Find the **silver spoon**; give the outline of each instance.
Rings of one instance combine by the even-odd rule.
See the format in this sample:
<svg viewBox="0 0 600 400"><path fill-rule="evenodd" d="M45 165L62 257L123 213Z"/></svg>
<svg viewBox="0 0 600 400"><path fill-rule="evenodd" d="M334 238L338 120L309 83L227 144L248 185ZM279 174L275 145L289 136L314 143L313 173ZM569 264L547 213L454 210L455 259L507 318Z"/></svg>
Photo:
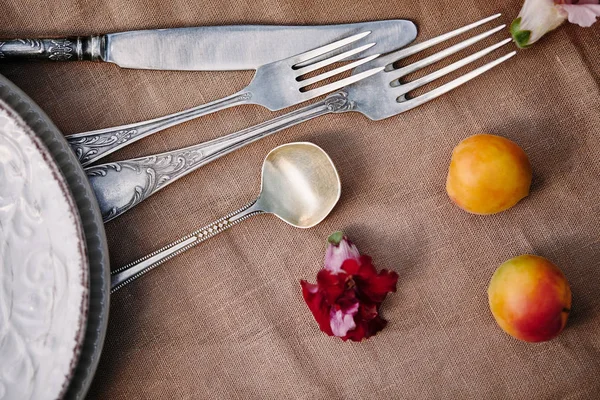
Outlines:
<svg viewBox="0 0 600 400"><path fill-rule="evenodd" d="M121 288L166 261L253 215L265 213L271 213L290 225L300 228L310 228L321 222L331 211L339 200L341 192L341 183L335 166L325 151L312 143L298 142L283 145L275 148L268 154L263 162L261 192L257 199L238 210L140 259L114 271L111 275L111 293Z"/></svg>

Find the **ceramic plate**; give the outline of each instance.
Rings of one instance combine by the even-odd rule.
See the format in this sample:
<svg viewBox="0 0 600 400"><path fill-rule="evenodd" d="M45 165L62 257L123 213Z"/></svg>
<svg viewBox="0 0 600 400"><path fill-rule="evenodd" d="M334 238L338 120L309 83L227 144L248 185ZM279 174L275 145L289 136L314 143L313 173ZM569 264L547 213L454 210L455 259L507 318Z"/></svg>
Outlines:
<svg viewBox="0 0 600 400"><path fill-rule="evenodd" d="M25 304L25 308L19 310L21 322L9 325L2 320L4 310L0 311L0 352L1 356L0 373L5 398L14 398L9 389L8 377L14 382L22 377L36 361L35 357L44 357L46 349L60 348L55 354L69 354L71 362L68 367L54 369L53 393L63 394L65 398L83 399L91 383L102 349L108 317L109 295L109 267L107 247L100 213L84 173L61 134L38 107L22 92L0 75L0 100L4 102L2 110L27 138L20 137L22 147L29 148L26 155L14 156L17 152L14 147L7 151L13 156L13 163L28 157L42 157L41 165L35 165L53 177L49 179L38 179L32 175L30 179L41 182L32 184L53 187L53 199L35 199L33 209L19 212L25 218L34 217L45 208L59 207L62 214L60 234L52 235L50 239L70 237L69 245L61 244L51 247L51 252L59 250L68 255L52 256L32 250L28 256L32 267L21 270L24 287L32 283L47 280L54 282L77 282L65 277L60 263L69 265L65 270L83 279L89 279L89 287L68 283L57 289L69 292L69 302L48 304L39 296L46 296L48 291L36 290L32 297L18 295L19 304ZM35 356L29 356L22 362L18 373L13 369L4 375L5 356L2 349L5 342L3 335L17 341L15 332L32 332L22 327L32 323L30 316L32 306L46 310L60 310L52 317L65 318L62 335L52 331L55 341L40 341L35 349ZM1 265L2 283L0 303L4 308L7 288L15 284L6 284L6 262L4 258ZM0 179L8 179L6 175L14 165L6 163L4 155L0 156ZM53 278L39 271L39 267L48 263L50 258L52 267L41 271L53 271ZM84 293L75 288L83 288L88 297L82 303L73 300ZM66 311L75 304L80 305L79 312L72 314ZM87 257L77 257L75 252L87 248ZM10 237L22 236L28 232L14 233L11 229ZM17 183L12 183L11 193L19 190ZM16 344L11 351L12 356L19 355ZM8 212L3 202L0 206L0 212ZM57 223L50 219L43 223L52 225ZM22 252L11 256L12 263ZM36 228L35 235L41 235L42 230ZM80 325L84 321L87 308L87 324ZM73 326L79 326L79 331L75 332ZM26 194L30 201L34 195ZM71 321L66 315L75 316ZM5 250L1 255L6 258ZM19 223L14 226L26 226Z"/></svg>
<svg viewBox="0 0 600 400"><path fill-rule="evenodd" d="M0 343L0 398L29 399L57 399L65 394L79 357L87 318L88 296L88 264L84 237L78 212L65 180L44 145L18 115L5 103L0 101Z"/></svg>

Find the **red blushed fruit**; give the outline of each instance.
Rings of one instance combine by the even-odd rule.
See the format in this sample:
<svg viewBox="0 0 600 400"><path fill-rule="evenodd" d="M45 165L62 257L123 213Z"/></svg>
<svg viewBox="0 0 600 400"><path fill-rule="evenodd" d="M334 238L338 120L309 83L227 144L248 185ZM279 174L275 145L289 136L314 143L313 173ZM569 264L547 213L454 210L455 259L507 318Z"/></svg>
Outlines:
<svg viewBox="0 0 600 400"><path fill-rule="evenodd" d="M571 293L569 285L564 275L559 268L543 257L532 255L522 255L507 261L498 268L491 279L488 289L489 306L494 317L498 324L505 332L518 339L529 342L540 342L550 340L559 334L565 327L571 306Z"/></svg>

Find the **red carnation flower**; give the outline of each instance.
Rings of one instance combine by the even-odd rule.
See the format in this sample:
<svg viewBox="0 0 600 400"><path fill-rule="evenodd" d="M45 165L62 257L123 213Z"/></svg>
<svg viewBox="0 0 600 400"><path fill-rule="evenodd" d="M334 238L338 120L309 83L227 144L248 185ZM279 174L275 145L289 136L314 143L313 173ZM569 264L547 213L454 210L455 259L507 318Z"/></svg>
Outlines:
<svg viewBox="0 0 600 400"><path fill-rule="evenodd" d="M379 307L389 292L395 292L398 276L396 272L384 270L378 273L368 256L361 256L356 247L342 232L336 232L328 238L329 245L326 254L324 268L318 272L316 285L301 280L304 299L322 331L331 336L337 336L345 340L360 341L364 338L368 338L374 335L385 327L388 322L379 315Z"/></svg>

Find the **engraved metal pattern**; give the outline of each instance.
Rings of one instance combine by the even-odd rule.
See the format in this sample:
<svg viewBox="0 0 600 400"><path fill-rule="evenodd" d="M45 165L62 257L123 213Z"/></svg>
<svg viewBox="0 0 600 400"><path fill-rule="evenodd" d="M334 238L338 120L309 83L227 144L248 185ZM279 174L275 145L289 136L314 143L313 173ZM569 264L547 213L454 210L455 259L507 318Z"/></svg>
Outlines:
<svg viewBox="0 0 600 400"><path fill-rule="evenodd" d="M39 54L43 52L44 48L44 44L42 40L40 39L17 39L17 42L29 47L31 52Z"/></svg>
<svg viewBox="0 0 600 400"><path fill-rule="evenodd" d="M102 37L96 36L89 37L54 38L44 39L20 39L2 40L0 43L0 59L36 59L54 61L89 60L96 61L102 59L101 46Z"/></svg>
<svg viewBox="0 0 600 400"><path fill-rule="evenodd" d="M48 58L54 61L66 61L72 58L76 51L76 50L72 42L67 39L54 39L50 41L50 45L48 48L49 55Z"/></svg>
<svg viewBox="0 0 600 400"><path fill-rule="evenodd" d="M253 95L249 92L239 92L239 93L190 109L148 121L143 121L138 123L103 129L66 136L66 138L82 165L86 166L123 147L154 133L195 118L230 107L249 102Z"/></svg>
<svg viewBox="0 0 600 400"><path fill-rule="evenodd" d="M245 92L238 96L237 95L236 101L247 101L251 100L253 96L251 92Z"/></svg>
<svg viewBox="0 0 600 400"><path fill-rule="evenodd" d="M74 151L79 161L84 165L93 159L96 155L104 153L104 151L113 147L113 146L125 143L131 139L134 135L138 133L138 129L124 129L113 132L103 133L78 138L76 137L70 137L68 141L71 147Z"/></svg>
<svg viewBox="0 0 600 400"><path fill-rule="evenodd" d="M341 113L351 111L355 108L355 102L349 99L347 92L342 91L329 96L323 101L328 111L334 113Z"/></svg>
<svg viewBox="0 0 600 400"><path fill-rule="evenodd" d="M167 261L225 230L245 220L251 216L262 212L260 210L254 211L234 220L232 218L244 212L252 206L256 201L253 201L241 208L185 236L180 239L149 254L112 272L111 277L117 276L122 272L164 252L190 239L195 238L195 240L185 246L180 248L166 256L151 264L144 269L111 287L111 293L113 293L134 280Z"/></svg>
<svg viewBox="0 0 600 400"><path fill-rule="evenodd" d="M135 160L110 163L92 167L86 169L87 176L91 178L105 177L112 173L118 173L124 170L132 171L139 175L145 175L144 183L142 186L136 185L130 193L130 197L124 206L120 206L105 207L101 203L101 210L105 221L112 219L116 216L133 207L143 200L169 183L173 180L181 176L181 172L194 167L199 163L203 161L203 153L199 150L184 150L178 152L151 156ZM89 181L94 182L93 178Z"/></svg>

